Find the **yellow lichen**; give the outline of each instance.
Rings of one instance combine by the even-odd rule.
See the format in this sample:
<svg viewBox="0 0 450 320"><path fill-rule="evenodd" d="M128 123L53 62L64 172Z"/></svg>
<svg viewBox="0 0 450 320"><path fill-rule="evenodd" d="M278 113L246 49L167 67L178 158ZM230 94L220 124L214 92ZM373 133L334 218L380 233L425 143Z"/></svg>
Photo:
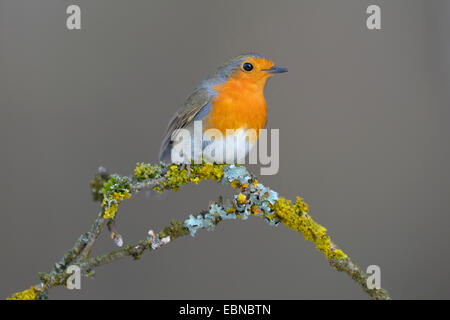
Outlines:
<svg viewBox="0 0 450 320"><path fill-rule="evenodd" d="M205 164L194 167L194 174L203 180L212 180L219 181L222 179L223 173L223 168L227 165L219 164L205 163Z"/></svg>
<svg viewBox="0 0 450 320"><path fill-rule="evenodd" d="M106 219L114 218L116 213L117 213L118 208L118 204L116 203L112 203L105 211L103 217Z"/></svg>
<svg viewBox="0 0 450 320"><path fill-rule="evenodd" d="M142 163L138 163L136 166L135 170L134 175L137 179L144 179L148 178L149 174L148 169L149 168Z"/></svg>
<svg viewBox="0 0 450 320"><path fill-rule="evenodd" d="M131 198L131 195L129 194L129 190L126 190L122 193L114 192L111 198L112 199L119 201L124 200L122 199L127 199Z"/></svg>
<svg viewBox="0 0 450 320"><path fill-rule="evenodd" d="M102 204L105 208L104 215L102 216L106 219L107 219L115 217L115 215L118 209L118 206L122 200L131 198L131 196L128 189L120 193L118 192L113 192L113 194L107 199L105 198L102 203Z"/></svg>
<svg viewBox="0 0 450 320"><path fill-rule="evenodd" d="M234 208L228 208L226 209L226 213L232 213L236 212L236 208L232 207Z"/></svg>
<svg viewBox="0 0 450 320"><path fill-rule="evenodd" d="M302 198L298 197L293 205L290 200L281 197L273 206L276 215L284 225L303 234L306 240L313 242L318 250L324 254L327 259L335 258L340 259L347 258L347 255L339 249L334 246L326 232L326 228L314 221L308 214L308 205L304 202Z"/></svg>
<svg viewBox="0 0 450 320"><path fill-rule="evenodd" d="M29 289L19 292L13 294L11 297L5 299L8 300L35 300L37 297L37 291L35 287L33 286L32 285Z"/></svg>
<svg viewBox="0 0 450 320"><path fill-rule="evenodd" d="M240 183L239 180L233 180L230 184L233 189L235 189L239 187L240 187Z"/></svg>
<svg viewBox="0 0 450 320"><path fill-rule="evenodd" d="M262 213L261 212L257 205L252 205L251 208L251 213L255 215L260 214L258 213Z"/></svg>
<svg viewBox="0 0 450 320"><path fill-rule="evenodd" d="M193 182L197 184L202 180L206 180L221 181L223 174L223 168L227 165L220 164L205 163L197 165L191 165L189 169L190 171L190 177L187 169L180 170L181 165L171 165L165 175L164 181L160 184L154 187L154 190L158 192L163 192L164 188L165 189L176 191L182 186L188 183Z"/></svg>
<svg viewBox="0 0 450 320"><path fill-rule="evenodd" d="M159 166L153 166L149 164L143 163L137 163L136 167L135 168L134 175L137 180L143 180L151 178L155 178L161 174L161 167Z"/></svg>
<svg viewBox="0 0 450 320"><path fill-rule="evenodd" d="M200 181L199 177L193 177L195 178L191 178L190 181L196 183L194 184L198 184L199 180Z"/></svg>
<svg viewBox="0 0 450 320"><path fill-rule="evenodd" d="M245 195L241 193L242 194L239 194L237 198L236 197L237 202L242 204L243 203L246 201L246 197Z"/></svg>

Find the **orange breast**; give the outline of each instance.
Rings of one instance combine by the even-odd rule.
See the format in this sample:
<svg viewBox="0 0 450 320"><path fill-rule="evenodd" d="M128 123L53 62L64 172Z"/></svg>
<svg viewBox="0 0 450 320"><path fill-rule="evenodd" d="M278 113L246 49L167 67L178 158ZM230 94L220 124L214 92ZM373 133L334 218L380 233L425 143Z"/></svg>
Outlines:
<svg viewBox="0 0 450 320"><path fill-rule="evenodd" d="M250 82L236 77L229 80L225 83L214 87L218 95L212 101L212 107L209 114L205 119L204 129L214 128L220 130L225 135L227 129L255 129L259 136L259 129L264 128L267 118L267 107L263 92L264 88L264 83L258 83Z"/></svg>

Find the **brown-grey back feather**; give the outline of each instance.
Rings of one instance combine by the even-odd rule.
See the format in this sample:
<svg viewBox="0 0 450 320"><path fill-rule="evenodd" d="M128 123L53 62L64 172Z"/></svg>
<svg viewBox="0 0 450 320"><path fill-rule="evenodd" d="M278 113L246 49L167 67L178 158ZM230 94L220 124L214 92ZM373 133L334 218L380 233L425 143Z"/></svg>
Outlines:
<svg viewBox="0 0 450 320"><path fill-rule="evenodd" d="M203 109L207 106L211 99L211 96L206 88L198 88L184 101L184 107L177 112L174 117L170 122L165 136L160 150L160 156L159 154L160 161L166 162L170 162L171 157L171 151L173 143L171 140L174 133L181 129L186 128L193 122Z"/></svg>

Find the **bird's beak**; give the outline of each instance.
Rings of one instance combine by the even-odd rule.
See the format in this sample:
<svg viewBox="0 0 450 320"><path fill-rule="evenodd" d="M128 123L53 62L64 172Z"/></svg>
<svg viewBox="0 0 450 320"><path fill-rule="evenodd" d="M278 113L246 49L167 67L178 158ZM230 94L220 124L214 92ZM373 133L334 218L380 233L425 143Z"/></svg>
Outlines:
<svg viewBox="0 0 450 320"><path fill-rule="evenodd" d="M270 74L275 74L288 72L288 69L286 68L281 67L277 66L274 66L269 69L261 70L264 71Z"/></svg>

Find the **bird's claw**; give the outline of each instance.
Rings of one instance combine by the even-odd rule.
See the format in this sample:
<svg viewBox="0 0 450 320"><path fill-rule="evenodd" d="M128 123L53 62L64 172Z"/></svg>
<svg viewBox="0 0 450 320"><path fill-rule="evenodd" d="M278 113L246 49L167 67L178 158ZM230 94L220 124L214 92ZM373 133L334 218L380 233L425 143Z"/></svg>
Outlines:
<svg viewBox="0 0 450 320"><path fill-rule="evenodd" d="M190 180L191 175L190 164L183 163L182 168L181 166L181 171L184 171L182 170L187 169L187 176Z"/></svg>

